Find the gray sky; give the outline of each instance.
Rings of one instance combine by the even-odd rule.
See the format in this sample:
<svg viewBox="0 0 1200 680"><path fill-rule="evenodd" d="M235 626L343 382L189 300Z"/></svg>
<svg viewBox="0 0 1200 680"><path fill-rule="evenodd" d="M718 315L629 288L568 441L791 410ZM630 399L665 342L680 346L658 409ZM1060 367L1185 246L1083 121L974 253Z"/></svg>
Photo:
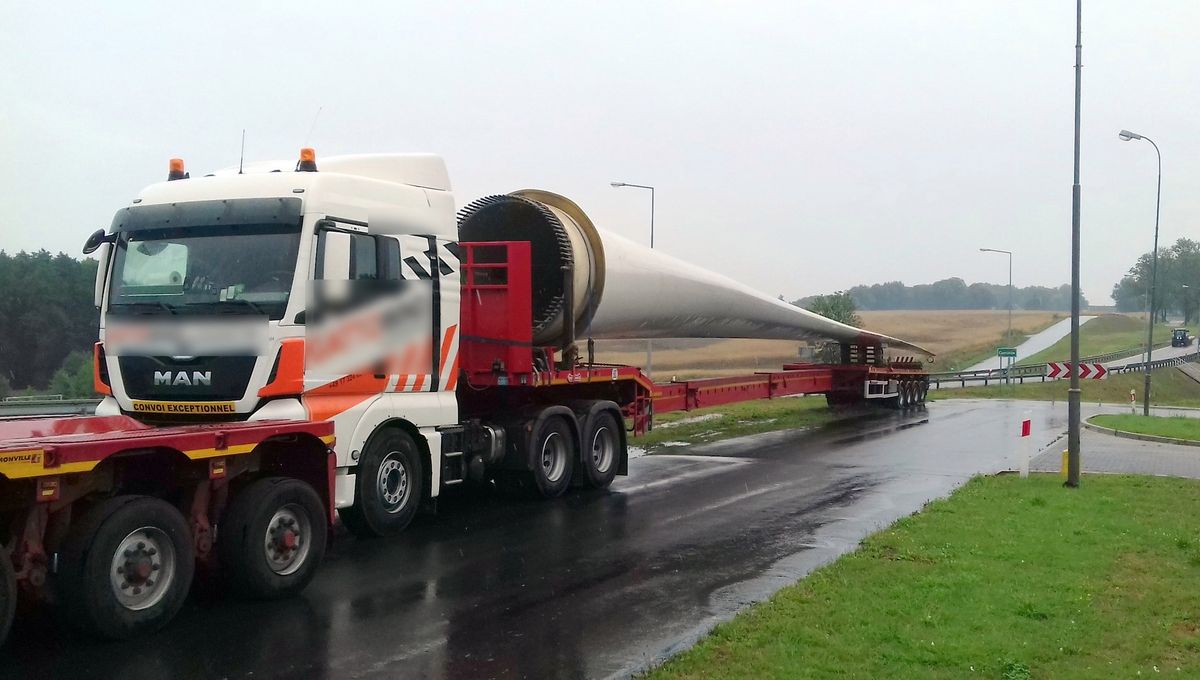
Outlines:
<svg viewBox="0 0 1200 680"><path fill-rule="evenodd" d="M193 173L236 164L241 128L245 128L247 159L290 158L307 142L322 156L353 152L428 151L445 155L460 206L481 195L529 187L551 189L577 200L600 226L645 240L649 207L645 192L608 187L613 179L658 186L657 247L787 298L897 278L911 284L947 277L1004 282L1005 258L976 252L982 246L1016 250L1014 284L1056 285L1069 281L1074 2L1018 1L705 3L701 2L509 3L300 3L56 3L6 1L0 8L0 125L1 249L59 249L78 256L81 241L145 185L165 178L168 157L182 156ZM1192 236L1200 201L1200 2L1084 2L1083 288L1093 303L1107 303L1111 287L1153 239L1155 157L1149 144L1119 142L1121 127L1153 136L1165 153L1161 241Z"/></svg>

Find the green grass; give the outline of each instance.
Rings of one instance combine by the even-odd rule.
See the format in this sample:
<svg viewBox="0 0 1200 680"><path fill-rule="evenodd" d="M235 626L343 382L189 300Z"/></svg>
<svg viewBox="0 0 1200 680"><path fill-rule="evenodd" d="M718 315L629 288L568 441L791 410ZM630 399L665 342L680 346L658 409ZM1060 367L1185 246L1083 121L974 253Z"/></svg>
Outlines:
<svg viewBox="0 0 1200 680"><path fill-rule="evenodd" d="M931 390L928 397L933 400L960 398L993 398L1024 399L1048 401L1063 401L1067 399L1068 381L1029 382L1010 386L997 385ZM1152 405L1200 406L1200 384L1189 378L1176 368L1166 367L1152 371ZM1114 374L1103 380L1081 380L1081 397L1084 402L1128 403L1130 389L1135 390L1139 404L1142 396L1144 378L1142 373L1127 373L1118 375Z"/></svg>
<svg viewBox="0 0 1200 680"><path fill-rule="evenodd" d="M829 409L823 396L784 398L746 402L685 412L675 412L656 415L654 421L655 429L643 436L631 440L631 444L652 450L666 442L682 442L695 443L776 430L817 426L838 419L838 413ZM680 421L690 421L673 425Z"/></svg>
<svg viewBox="0 0 1200 680"><path fill-rule="evenodd" d="M997 348L1001 346L1015 346L1024 342L1029 336L1013 332L1011 340L1006 344L1004 335L1000 336L984 349L975 348L953 351L937 356L937 369L932 369L941 372L951 372L965 370L980 363L996 357Z"/></svg>
<svg viewBox="0 0 1200 680"><path fill-rule="evenodd" d="M1145 346L1147 325L1145 321L1122 315L1103 315L1080 326L1080 357L1093 356ZM1046 349L1018 362L1023 365L1067 360L1070 356L1070 339L1068 335ZM1170 341L1170 326L1159 324L1155 328L1156 347L1168 345Z"/></svg>
<svg viewBox="0 0 1200 680"><path fill-rule="evenodd" d="M1146 416L1130 414L1106 414L1094 416L1088 420L1093 424L1126 432L1145 434L1196 441L1200 440L1200 419L1185 417Z"/></svg>
<svg viewBox="0 0 1200 680"><path fill-rule="evenodd" d="M989 343L953 350L936 356L936 372L950 372L964 370L996 356L997 348L1002 347L1014 347L1020 345L1032 335L1060 320L1056 317L1046 323L1044 327L1028 333L1015 330L1010 334L1002 333Z"/></svg>
<svg viewBox="0 0 1200 680"><path fill-rule="evenodd" d="M647 675L654 680L689 678L1067 678L1154 677L1156 672L1176 678L1200 675L1200 509L1200 481L1171 478L1087 475L1079 489L1064 489L1057 476L1035 475L1025 480L1010 475L972 480L950 498L931 503L923 510L866 539L859 549L720 626L698 644Z"/></svg>

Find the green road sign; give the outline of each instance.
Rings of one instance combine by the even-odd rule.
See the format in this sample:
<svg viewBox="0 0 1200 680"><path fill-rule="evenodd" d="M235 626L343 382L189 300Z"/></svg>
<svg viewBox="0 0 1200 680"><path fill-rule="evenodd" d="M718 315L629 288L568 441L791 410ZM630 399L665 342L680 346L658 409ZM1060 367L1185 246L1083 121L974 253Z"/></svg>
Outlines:
<svg viewBox="0 0 1200 680"><path fill-rule="evenodd" d="M1000 347L997 351L998 357L1003 357L1016 358L1017 353L1015 348L1007 347Z"/></svg>

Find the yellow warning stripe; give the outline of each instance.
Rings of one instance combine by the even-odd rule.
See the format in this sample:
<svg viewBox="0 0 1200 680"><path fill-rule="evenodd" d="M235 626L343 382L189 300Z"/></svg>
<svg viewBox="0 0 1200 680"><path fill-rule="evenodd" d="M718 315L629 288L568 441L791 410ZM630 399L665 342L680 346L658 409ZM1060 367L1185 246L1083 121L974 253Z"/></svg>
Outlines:
<svg viewBox="0 0 1200 680"><path fill-rule="evenodd" d="M197 460L215 457L239 455L252 451L257 445L257 442L252 444L234 445L219 449L215 448L208 448L184 451L183 453L190 459Z"/></svg>
<svg viewBox="0 0 1200 680"><path fill-rule="evenodd" d="M85 473L93 470L101 461L82 461L67 463L49 468L44 466L45 452L42 448L16 451L0 452L0 475L10 479L18 479L42 476ZM234 445L220 449L207 448L183 451L184 455L193 460L200 460L217 457L242 455L253 451L257 443ZM332 435L319 437L324 444L331 445L336 438Z"/></svg>

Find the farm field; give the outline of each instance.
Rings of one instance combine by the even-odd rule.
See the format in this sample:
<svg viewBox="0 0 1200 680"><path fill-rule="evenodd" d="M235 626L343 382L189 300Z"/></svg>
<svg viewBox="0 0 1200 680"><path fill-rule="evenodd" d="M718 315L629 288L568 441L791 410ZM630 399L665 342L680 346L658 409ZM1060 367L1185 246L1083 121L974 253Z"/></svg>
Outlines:
<svg viewBox="0 0 1200 680"><path fill-rule="evenodd" d="M930 367L934 371L952 370L989 356L1004 336L1008 314L1002 310L906 310L902 311L860 311L865 328L913 342L929 349L939 355ZM801 343L796 341L663 339L654 341L653 377L658 380L703 378L745 372L776 370L784 363L797 360ZM646 341L596 341L596 359L600 361L644 366L646 359ZM1034 312L1014 311L1013 316L1014 335L1025 336L1047 327L1064 316L1063 312Z"/></svg>

